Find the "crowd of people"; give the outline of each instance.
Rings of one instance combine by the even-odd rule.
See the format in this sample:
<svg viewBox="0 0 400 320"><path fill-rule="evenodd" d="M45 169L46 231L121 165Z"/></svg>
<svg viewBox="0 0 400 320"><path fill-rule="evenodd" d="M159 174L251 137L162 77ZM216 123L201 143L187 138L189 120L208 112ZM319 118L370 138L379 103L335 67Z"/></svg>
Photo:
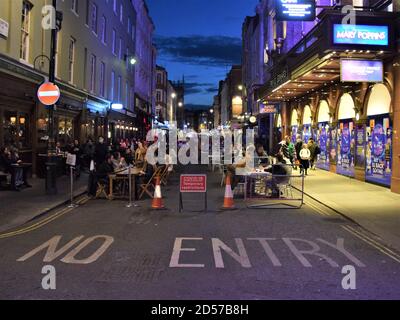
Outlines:
<svg viewBox="0 0 400 320"><path fill-rule="evenodd" d="M291 164L294 170L300 169L300 174L308 175L308 171L310 168L315 171L316 160L321 151L320 148L313 138L310 138L307 143L303 142L301 135L298 134L296 137L296 141L294 144L291 140L289 136L286 136L284 140L280 143L279 154L283 156L283 161L287 164Z"/></svg>

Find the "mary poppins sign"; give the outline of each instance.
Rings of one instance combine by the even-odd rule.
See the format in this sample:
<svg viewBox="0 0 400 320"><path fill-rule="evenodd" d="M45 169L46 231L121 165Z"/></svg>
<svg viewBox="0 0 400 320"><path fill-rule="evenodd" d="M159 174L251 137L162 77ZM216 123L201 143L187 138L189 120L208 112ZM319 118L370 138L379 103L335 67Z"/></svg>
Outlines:
<svg viewBox="0 0 400 320"><path fill-rule="evenodd" d="M333 31L333 44L345 44L364 45L385 46L389 46L389 29L387 25L358 25L338 24L334 24Z"/></svg>
<svg viewBox="0 0 400 320"><path fill-rule="evenodd" d="M276 11L277 13L276 17L277 21L311 21L315 20L315 1L311 0L276 0Z"/></svg>

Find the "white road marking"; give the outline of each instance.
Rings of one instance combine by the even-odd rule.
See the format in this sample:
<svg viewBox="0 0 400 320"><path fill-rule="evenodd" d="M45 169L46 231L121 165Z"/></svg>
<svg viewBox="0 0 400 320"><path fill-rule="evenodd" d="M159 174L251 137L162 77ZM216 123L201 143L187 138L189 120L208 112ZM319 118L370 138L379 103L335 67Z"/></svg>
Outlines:
<svg viewBox="0 0 400 320"><path fill-rule="evenodd" d="M212 245L214 256L216 268L225 268L222 256L221 249L224 251L235 260L240 263L242 267L247 268L251 268L251 264L249 259L242 239L238 238L235 239L239 254L235 253L233 250L220 240L217 238L212 238Z"/></svg>
<svg viewBox="0 0 400 320"><path fill-rule="evenodd" d="M249 238L246 240L253 241L259 241L265 252L271 261L274 267L281 267L282 265L280 261L273 251L271 247L268 242L268 241L272 241L277 240L274 238Z"/></svg>
<svg viewBox="0 0 400 320"><path fill-rule="evenodd" d="M193 252L197 250L194 248L182 248L182 243L184 240L191 241L200 241L204 239L202 238L176 238L175 241L173 251L170 262L170 267L173 268L203 268L206 266L203 264L183 264L179 263L180 255L181 251L186 251Z"/></svg>

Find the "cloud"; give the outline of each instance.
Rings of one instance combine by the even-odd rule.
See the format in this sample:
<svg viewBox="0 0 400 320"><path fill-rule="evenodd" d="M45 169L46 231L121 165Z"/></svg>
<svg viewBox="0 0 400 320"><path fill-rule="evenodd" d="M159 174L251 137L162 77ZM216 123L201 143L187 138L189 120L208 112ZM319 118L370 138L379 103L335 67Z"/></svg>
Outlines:
<svg viewBox="0 0 400 320"><path fill-rule="evenodd" d="M208 83L192 82L185 82L185 95L189 95L201 93L209 93L208 88L213 85L212 83Z"/></svg>
<svg viewBox="0 0 400 320"><path fill-rule="evenodd" d="M190 36L169 37L161 36L155 36L155 43L158 50L158 55L171 61L191 64L195 65L212 66L219 66L239 64L241 63L242 42L240 38L223 36L209 36L194 35Z"/></svg>

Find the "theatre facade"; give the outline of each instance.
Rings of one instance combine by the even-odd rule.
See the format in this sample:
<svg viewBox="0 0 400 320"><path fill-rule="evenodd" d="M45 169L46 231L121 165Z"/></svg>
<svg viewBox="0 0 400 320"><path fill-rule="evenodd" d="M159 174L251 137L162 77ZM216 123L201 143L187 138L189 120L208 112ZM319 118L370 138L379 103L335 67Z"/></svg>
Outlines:
<svg viewBox="0 0 400 320"><path fill-rule="evenodd" d="M400 80L399 64L395 45L397 37L395 26L398 22L395 14L391 12L357 12L357 24L342 24L343 15L335 10L325 10L318 16L319 22L301 40L275 62L270 80L257 91L259 103L264 105L273 104L278 105L279 112L275 114L275 128L282 138L288 134L294 143L299 135L305 143L312 137L319 144L321 151L317 163L318 168L360 180L377 184L390 188L395 192L400 193L399 131L400 127L399 110L400 98L395 88Z"/></svg>

